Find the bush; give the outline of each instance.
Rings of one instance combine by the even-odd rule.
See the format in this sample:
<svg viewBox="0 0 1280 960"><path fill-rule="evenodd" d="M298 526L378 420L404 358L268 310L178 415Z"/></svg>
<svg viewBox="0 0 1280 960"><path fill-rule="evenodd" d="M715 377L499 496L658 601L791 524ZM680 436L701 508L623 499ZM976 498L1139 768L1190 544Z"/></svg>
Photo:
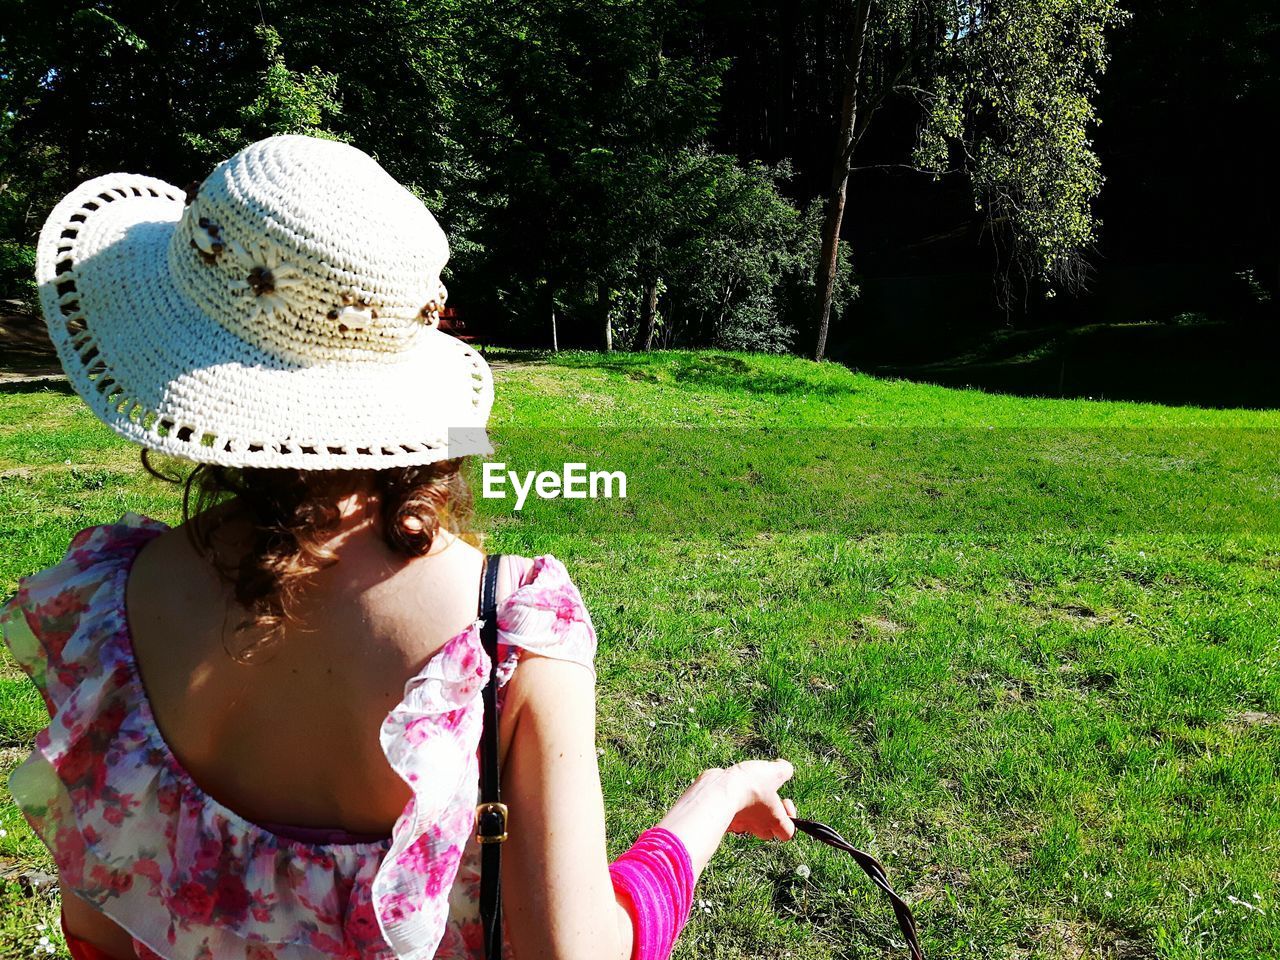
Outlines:
<svg viewBox="0 0 1280 960"><path fill-rule="evenodd" d="M704 152L701 157L709 200L705 219L672 262L682 266L669 280L669 310L684 320L671 333L679 343L712 344L723 348L783 352L793 349L800 332L806 328L814 303L814 269L820 246L821 208L817 202L801 213L781 191L793 174L787 162L771 168L758 162L740 164L730 157ZM841 256L835 307L840 310L853 292L847 255Z"/></svg>
<svg viewBox="0 0 1280 960"><path fill-rule="evenodd" d="M15 299L33 305L38 295L34 279L35 263L35 245L0 240L0 296L4 299Z"/></svg>

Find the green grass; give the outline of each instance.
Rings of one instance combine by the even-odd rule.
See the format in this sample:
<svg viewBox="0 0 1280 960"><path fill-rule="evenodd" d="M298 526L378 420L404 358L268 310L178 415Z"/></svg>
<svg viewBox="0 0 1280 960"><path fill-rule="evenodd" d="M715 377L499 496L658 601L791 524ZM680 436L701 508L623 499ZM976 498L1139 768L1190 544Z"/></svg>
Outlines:
<svg viewBox="0 0 1280 960"><path fill-rule="evenodd" d="M787 756L798 768L790 789L802 814L826 821L879 856L916 910L929 957L1261 958L1280 955L1280 787L1280 581L1280 413L996 396L858 376L834 365L739 354L670 352L641 356L496 354L495 441L502 459L521 471L575 458L629 474L627 501L534 501L514 515L508 501L480 501L480 521L496 550L557 553L581 585L599 631L600 744L612 855L621 852L701 769L750 757ZM706 872L676 957L902 957L889 907L848 859L802 836L785 845L731 837ZM47 392L0 395L0 589L59 557L72 531L131 509L176 521L176 492L140 474L135 449L102 428L71 396ZM10 665L0 666L0 758L12 767L40 725L41 707ZM36 921L53 916L51 902L12 883L0 895L0 952L30 957ZM48 871L49 865L11 804L0 808L0 863Z"/></svg>

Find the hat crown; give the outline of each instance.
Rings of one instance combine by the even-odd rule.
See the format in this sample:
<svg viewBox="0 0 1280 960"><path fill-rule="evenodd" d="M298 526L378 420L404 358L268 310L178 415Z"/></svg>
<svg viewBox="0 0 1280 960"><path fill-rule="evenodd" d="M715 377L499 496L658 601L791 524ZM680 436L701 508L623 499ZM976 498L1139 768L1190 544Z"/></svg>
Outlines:
<svg viewBox="0 0 1280 960"><path fill-rule="evenodd" d="M256 142L220 164L199 187L182 214L169 246L169 269L179 290L230 332L276 358L303 364L340 360L393 359L414 345L424 328L434 324L446 295L439 276L449 256L446 237L428 208L365 153L345 143L286 134Z"/></svg>

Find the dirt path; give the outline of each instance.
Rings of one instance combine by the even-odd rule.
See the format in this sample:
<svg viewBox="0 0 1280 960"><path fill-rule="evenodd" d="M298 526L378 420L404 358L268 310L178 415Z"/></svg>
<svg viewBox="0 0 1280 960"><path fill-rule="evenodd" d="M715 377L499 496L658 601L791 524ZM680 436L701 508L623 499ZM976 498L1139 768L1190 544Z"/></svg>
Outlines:
<svg viewBox="0 0 1280 960"><path fill-rule="evenodd" d="M39 315L13 309L13 303L0 303L0 383L13 382L33 382L42 379L61 379L63 375L56 353L47 335L44 322Z"/></svg>

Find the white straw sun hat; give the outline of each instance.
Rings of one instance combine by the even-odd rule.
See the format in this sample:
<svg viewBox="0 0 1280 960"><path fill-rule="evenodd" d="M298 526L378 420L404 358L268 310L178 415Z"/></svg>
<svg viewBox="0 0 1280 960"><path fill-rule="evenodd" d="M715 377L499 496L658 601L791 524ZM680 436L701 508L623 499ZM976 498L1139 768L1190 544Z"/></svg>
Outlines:
<svg viewBox="0 0 1280 960"><path fill-rule="evenodd" d="M428 209L366 154L350 145L303 136L276 136L251 145L218 166L191 196L164 181L140 175L110 174L85 182L59 203L43 227L37 250L37 281L50 334L72 386L108 427L145 447L197 461L237 466L331 469L407 466L492 451L484 429L494 400L489 366L472 348L436 328L446 293L439 277L449 255L446 237Z"/></svg>

